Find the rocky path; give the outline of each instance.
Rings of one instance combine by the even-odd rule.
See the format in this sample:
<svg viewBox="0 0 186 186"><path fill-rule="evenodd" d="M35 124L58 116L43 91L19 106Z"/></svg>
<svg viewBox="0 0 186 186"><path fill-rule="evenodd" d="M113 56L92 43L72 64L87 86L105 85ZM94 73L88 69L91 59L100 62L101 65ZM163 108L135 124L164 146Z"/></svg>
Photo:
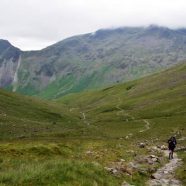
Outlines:
<svg viewBox="0 0 186 186"><path fill-rule="evenodd" d="M127 116L133 120L135 120L135 118L136 117L132 116L123 109L120 107L121 103L121 99L122 98L118 97L118 105L117 103L116 107L119 111L115 114L118 115L120 115ZM145 123L145 128L144 129L139 131L141 133L146 131L150 129L150 124L148 120L144 119L143 118L143 122ZM128 121L128 119L125 120Z"/></svg>
<svg viewBox="0 0 186 186"><path fill-rule="evenodd" d="M86 114L84 112L80 111L79 113L81 114L83 122L87 125L91 125L90 124L87 120L86 118ZM70 108L69 111L72 112L75 110L79 110L79 108Z"/></svg>
<svg viewBox="0 0 186 186"><path fill-rule="evenodd" d="M170 160L166 165L161 168L157 170L157 172L152 175L152 179L146 184L149 186L181 186L181 185L180 181L175 179L174 175L175 171L175 169L179 167L182 163L181 159L178 159L177 154L174 154L174 159ZM168 151L164 151L166 157L168 157Z"/></svg>
<svg viewBox="0 0 186 186"><path fill-rule="evenodd" d="M90 123L86 120L86 116L84 112L80 112L82 116L82 118L85 124L90 125Z"/></svg>
<svg viewBox="0 0 186 186"><path fill-rule="evenodd" d="M126 117L133 119L131 120L135 120L135 118L128 113L123 109L120 107L120 106L122 102L121 103L121 98L120 97L116 98L118 99L118 105L117 103L116 107L119 111L115 114L119 116L119 115L128 116ZM128 119L125 120L128 121Z"/></svg>
<svg viewBox="0 0 186 186"><path fill-rule="evenodd" d="M140 132L144 132L150 129L150 125L149 121L148 121L144 119L143 121L145 124L145 129L138 131Z"/></svg>

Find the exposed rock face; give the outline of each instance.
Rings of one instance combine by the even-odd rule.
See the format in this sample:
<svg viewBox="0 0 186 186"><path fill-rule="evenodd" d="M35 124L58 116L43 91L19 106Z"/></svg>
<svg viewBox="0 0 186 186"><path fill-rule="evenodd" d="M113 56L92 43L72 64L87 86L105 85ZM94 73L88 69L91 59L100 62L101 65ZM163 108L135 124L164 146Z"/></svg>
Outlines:
<svg viewBox="0 0 186 186"><path fill-rule="evenodd" d="M35 51L23 52L13 46L8 42L4 40L0 40L0 87L11 87L11 90L30 95L38 95L45 98L53 98L74 92L111 85L120 82L122 82L141 77L148 74L158 71L176 64L181 61L186 59L186 33L184 29L173 30L162 27L151 26L146 28L142 27L131 28L129 27L114 29L99 30L93 34L87 34L66 39L51 46L39 51Z"/></svg>
<svg viewBox="0 0 186 186"><path fill-rule="evenodd" d="M0 87L5 87L11 85L13 82L15 74L18 64L20 58L21 52L20 50L12 46L8 41L4 40L0 40Z"/></svg>

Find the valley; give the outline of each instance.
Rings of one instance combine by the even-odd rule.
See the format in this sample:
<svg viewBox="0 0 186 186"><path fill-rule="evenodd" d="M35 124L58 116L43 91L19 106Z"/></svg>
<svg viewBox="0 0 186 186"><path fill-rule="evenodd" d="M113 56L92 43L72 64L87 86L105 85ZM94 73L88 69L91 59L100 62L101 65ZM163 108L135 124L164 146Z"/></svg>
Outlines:
<svg viewBox="0 0 186 186"><path fill-rule="evenodd" d="M154 1L142 0L20 0L0 0L0 186L186 186L186 20L186 0L158 0Z"/></svg>
<svg viewBox="0 0 186 186"><path fill-rule="evenodd" d="M186 131L185 127L186 115L186 103L185 99L186 85L186 63L183 62L178 65L161 72L156 73L143 78L119 84L114 85L98 90L89 90L84 92L72 94L48 101L39 99L35 97L24 96L16 93L11 93L4 90L0 90L0 136L1 140L0 145L0 184L5 186L12 185L86 185L102 185L119 186L129 184L138 186L142 186L149 183L154 173L161 167L168 163L168 158L164 154L164 149L167 145L167 140L170 136L175 135L178 141L177 149L185 146L185 141ZM185 151L177 151L178 157L182 159L183 165L176 167L175 174L175 178L185 185L185 174L186 158Z"/></svg>

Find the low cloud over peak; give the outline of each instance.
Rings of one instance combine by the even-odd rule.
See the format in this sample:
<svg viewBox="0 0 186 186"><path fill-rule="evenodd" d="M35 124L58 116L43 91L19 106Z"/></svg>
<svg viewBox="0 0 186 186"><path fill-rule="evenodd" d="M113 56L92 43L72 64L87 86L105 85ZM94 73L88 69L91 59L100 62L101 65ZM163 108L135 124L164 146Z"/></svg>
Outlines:
<svg viewBox="0 0 186 186"><path fill-rule="evenodd" d="M124 26L146 26L152 23L165 26L172 28L182 27L186 27L186 0L158 0L154 1L144 0L67 0L69 1L63 0L18 0L1 0L0 5L0 23L1 27L0 34L0 38L8 39L15 45L24 50L33 49L39 49L60 40L70 36L94 31L101 28L106 28Z"/></svg>

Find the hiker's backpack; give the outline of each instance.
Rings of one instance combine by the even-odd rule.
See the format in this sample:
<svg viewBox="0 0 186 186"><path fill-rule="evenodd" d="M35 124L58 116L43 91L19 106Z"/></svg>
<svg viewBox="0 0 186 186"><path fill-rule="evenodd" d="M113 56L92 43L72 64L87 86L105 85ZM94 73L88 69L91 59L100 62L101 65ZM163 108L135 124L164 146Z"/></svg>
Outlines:
<svg viewBox="0 0 186 186"><path fill-rule="evenodd" d="M176 144L176 139L174 138L172 138L168 140L169 147L171 148L175 148Z"/></svg>

